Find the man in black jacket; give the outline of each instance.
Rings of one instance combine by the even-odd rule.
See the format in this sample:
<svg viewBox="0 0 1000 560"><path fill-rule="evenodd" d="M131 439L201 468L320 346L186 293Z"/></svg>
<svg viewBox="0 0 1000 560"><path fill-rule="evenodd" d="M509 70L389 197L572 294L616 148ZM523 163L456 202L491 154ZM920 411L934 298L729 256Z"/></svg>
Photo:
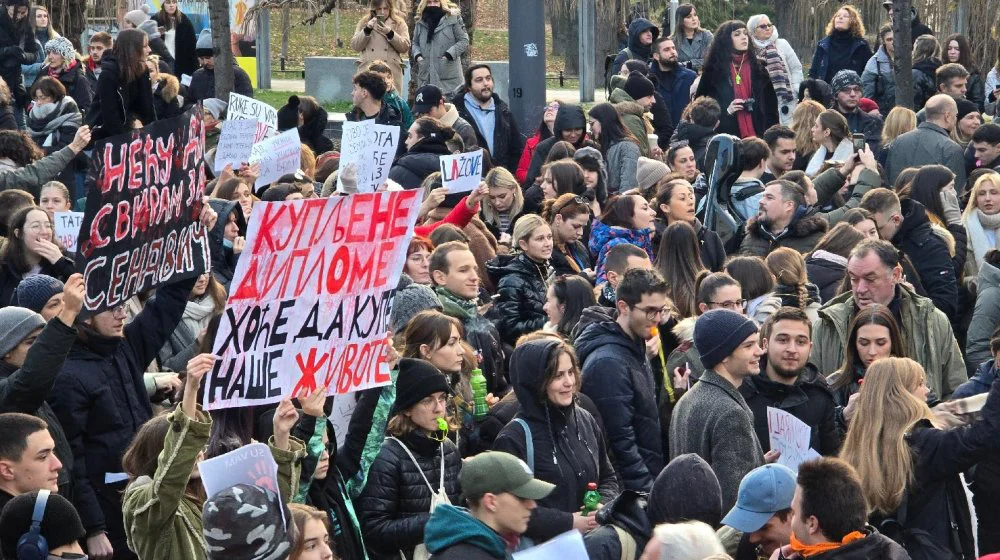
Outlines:
<svg viewBox="0 0 1000 560"><path fill-rule="evenodd" d="M197 39L195 52L201 67L193 73L187 92L186 100L194 102L217 97L215 93L214 64L215 65L212 42L211 29L204 29ZM253 88L248 74L234 62L234 77L233 92L253 98Z"/></svg>
<svg viewBox="0 0 1000 560"><path fill-rule="evenodd" d="M523 149L524 141L518 129L517 124L507 104L493 91L494 83L490 67L485 64L478 64L469 67L465 73L465 86L452 100L460 115L475 128L479 146L489 151L493 164L510 170L516 170Z"/></svg>
<svg viewBox="0 0 1000 560"><path fill-rule="evenodd" d="M881 118L864 112L860 109L859 104L862 94L862 81L859 75L854 70L841 70L834 76L831 85L834 95L834 108L844 116L852 133L864 134L866 142L873 153L879 153L883 123Z"/></svg>
<svg viewBox="0 0 1000 560"><path fill-rule="evenodd" d="M811 427L810 447L823 455L832 456L838 452L841 441L835 422L835 405L825 377L808 361L811 349L811 322L803 310L791 307L782 307L766 321L761 330L762 349L767 353L762 357L761 372L757 375L747 378L739 390L753 413L755 432L764 452L770 451L767 408L771 407L786 411Z"/></svg>

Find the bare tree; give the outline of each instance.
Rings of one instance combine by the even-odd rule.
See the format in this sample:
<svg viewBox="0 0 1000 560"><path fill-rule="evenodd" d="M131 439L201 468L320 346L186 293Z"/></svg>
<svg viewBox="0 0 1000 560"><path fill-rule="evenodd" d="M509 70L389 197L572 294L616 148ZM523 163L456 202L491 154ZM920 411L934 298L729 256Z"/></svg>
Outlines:
<svg viewBox="0 0 1000 560"><path fill-rule="evenodd" d="M216 97L228 101L229 95L234 89L234 57L230 41L231 33L229 17L229 4L227 0L209 0L208 6L212 32L213 46L215 86ZM258 40L269 40L269 38L262 37Z"/></svg>
<svg viewBox="0 0 1000 560"><path fill-rule="evenodd" d="M912 52L909 46L912 44L910 18L911 10L911 0L894 0L893 34L895 49L894 67L896 88L895 98L896 106L914 109L913 94L912 59Z"/></svg>

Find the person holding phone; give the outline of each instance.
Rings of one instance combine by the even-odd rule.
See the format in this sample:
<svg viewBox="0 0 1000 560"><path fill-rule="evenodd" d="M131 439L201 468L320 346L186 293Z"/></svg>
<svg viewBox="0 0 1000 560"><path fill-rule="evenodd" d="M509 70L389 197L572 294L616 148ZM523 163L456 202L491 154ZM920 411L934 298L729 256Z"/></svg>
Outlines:
<svg viewBox="0 0 1000 560"><path fill-rule="evenodd" d="M402 94L404 56L409 51L411 44L408 28L404 17L396 11L394 4L391 0L374 0L371 11L358 22L355 33L351 40L351 48L359 53L358 67L366 67L370 63L377 60L385 62L392 71L394 89L398 94Z"/></svg>
<svg viewBox="0 0 1000 560"><path fill-rule="evenodd" d="M418 85L434 84L447 92L456 90L463 82L461 58L471 44L458 7L449 0L421 0L417 8L415 19L414 36L411 54L417 69Z"/></svg>
<svg viewBox="0 0 1000 560"><path fill-rule="evenodd" d="M846 119L850 132L854 134L861 134L873 153L878 153L880 146L883 124L882 119L862 111L859 105L863 95L862 79L856 71L849 70L842 70L835 75L831 85L834 94L833 109L840 113ZM859 148L855 146L854 153L858 152Z"/></svg>

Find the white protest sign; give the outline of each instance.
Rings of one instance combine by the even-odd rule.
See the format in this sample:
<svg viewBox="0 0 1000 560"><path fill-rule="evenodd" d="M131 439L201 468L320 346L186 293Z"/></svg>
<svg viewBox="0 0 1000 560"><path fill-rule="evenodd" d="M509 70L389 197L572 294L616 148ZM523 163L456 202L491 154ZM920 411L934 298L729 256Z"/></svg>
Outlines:
<svg viewBox="0 0 1000 560"><path fill-rule="evenodd" d="M253 145L248 162L249 164L260 163L260 174L254 186L258 187L272 183L285 174L293 173L300 169L301 161L301 144L297 129L292 129Z"/></svg>
<svg viewBox="0 0 1000 560"><path fill-rule="evenodd" d="M181 85L187 86L189 87L191 83L192 77L191 75L186 74L182 74L180 78L180 81Z"/></svg>
<svg viewBox="0 0 1000 560"><path fill-rule="evenodd" d="M260 123L254 140L258 141L276 134L278 130L276 110L266 103L235 93L230 93L229 102L227 109L227 120L253 120Z"/></svg>
<svg viewBox="0 0 1000 560"><path fill-rule="evenodd" d="M370 120L358 122L344 122L341 141L341 150L340 169L344 170L349 166L354 166L357 178L357 188L359 192L374 192L377 187L386 182L400 139L400 126L381 125ZM343 190L342 174L338 174L338 190Z"/></svg>
<svg viewBox="0 0 1000 560"><path fill-rule="evenodd" d="M477 151L452 155L441 155L439 160L443 186L451 193L467 192L476 189L482 180L483 170L483 149Z"/></svg>
<svg viewBox="0 0 1000 560"><path fill-rule="evenodd" d="M73 212L66 211L62 212L55 212L53 217L55 224L54 233L56 237L67 250L73 253L77 252L78 238L80 227L84 216L84 212Z"/></svg>
<svg viewBox="0 0 1000 560"><path fill-rule="evenodd" d="M222 123L222 129L216 151L213 170L218 174L230 163L233 167L234 171L238 169L243 162L248 162L254 143L258 121L246 119L244 120L228 120Z"/></svg>
<svg viewBox="0 0 1000 560"><path fill-rule="evenodd" d="M328 419L334 429L338 448L344 445L351 417L357 406L357 402L356 395L354 393L334 396L331 412Z"/></svg>
<svg viewBox="0 0 1000 560"><path fill-rule="evenodd" d="M197 466L199 471L202 484L209 497L238 484L245 484L269 489L280 497L280 491L278 485L278 467L268 446L262 443L252 443L225 454L199 462Z"/></svg>
<svg viewBox="0 0 1000 560"><path fill-rule="evenodd" d="M802 462L808 461L819 457L818 453L810 447L811 428L795 416L783 410L767 406L769 442L771 450L780 451L781 454L777 462L796 471Z"/></svg>
<svg viewBox="0 0 1000 560"><path fill-rule="evenodd" d="M387 330L393 295L406 258L406 252L421 203L421 194L417 189L303 200L257 203L251 216L245 247L236 267L227 304L212 350L219 358L205 381L204 404L208 410L272 403L285 397L327 386L329 394L345 394L391 383L387 359ZM347 412L340 412L342 423Z"/></svg>
<svg viewBox="0 0 1000 560"><path fill-rule="evenodd" d="M515 552L512 556L514 560L553 560L580 559L589 557L585 547L582 534L576 530L571 530L545 542L545 543L520 552Z"/></svg>

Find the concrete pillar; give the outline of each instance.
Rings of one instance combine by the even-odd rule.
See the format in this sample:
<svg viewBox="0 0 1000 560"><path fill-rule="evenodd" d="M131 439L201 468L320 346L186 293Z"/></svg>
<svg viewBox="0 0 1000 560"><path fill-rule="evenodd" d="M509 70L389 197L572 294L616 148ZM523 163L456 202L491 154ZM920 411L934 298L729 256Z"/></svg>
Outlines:
<svg viewBox="0 0 1000 560"><path fill-rule="evenodd" d="M580 102L593 102L597 76L596 61L596 50L595 23L596 19L595 0L578 0L578 23L579 79Z"/></svg>
<svg viewBox="0 0 1000 560"><path fill-rule="evenodd" d="M500 94L507 99L520 131L526 137L536 129L544 109L546 85L545 76L545 24L544 3L538 0L508 0L508 20L514 25L509 25L509 59L511 68L509 90Z"/></svg>
<svg viewBox="0 0 1000 560"><path fill-rule="evenodd" d="M261 10L258 14L258 26L256 53L257 59L257 69L258 89L271 89L271 63L269 10Z"/></svg>

